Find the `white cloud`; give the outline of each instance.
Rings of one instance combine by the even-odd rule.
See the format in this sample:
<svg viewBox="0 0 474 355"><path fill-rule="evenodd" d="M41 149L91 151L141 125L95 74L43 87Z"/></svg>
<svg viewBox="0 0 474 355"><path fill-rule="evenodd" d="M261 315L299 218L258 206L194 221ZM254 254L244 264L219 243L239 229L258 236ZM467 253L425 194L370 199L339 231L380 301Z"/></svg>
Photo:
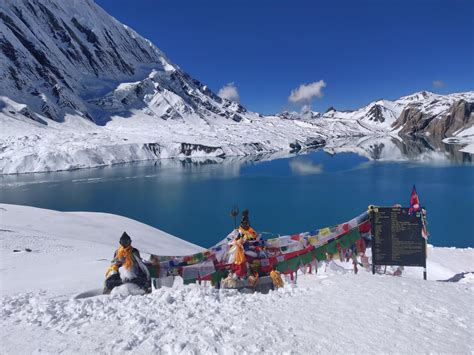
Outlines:
<svg viewBox="0 0 474 355"><path fill-rule="evenodd" d="M240 96L236 87L234 83L232 82L227 84L220 89L218 93L218 96L225 99L236 102L240 102Z"/></svg>
<svg viewBox="0 0 474 355"><path fill-rule="evenodd" d="M321 164L314 164L310 159L302 158L298 158L296 159L290 160L289 164L291 171L295 174L303 175L314 174L318 174L322 172L323 172L323 165Z"/></svg>
<svg viewBox="0 0 474 355"><path fill-rule="evenodd" d="M439 80L434 80L432 83L435 88L441 88L445 86L445 83L443 81Z"/></svg>
<svg viewBox="0 0 474 355"><path fill-rule="evenodd" d="M324 96L322 89L328 84L323 80L307 84L302 84L296 89L292 90L288 100L295 103L301 101L310 101L314 97L320 98Z"/></svg>

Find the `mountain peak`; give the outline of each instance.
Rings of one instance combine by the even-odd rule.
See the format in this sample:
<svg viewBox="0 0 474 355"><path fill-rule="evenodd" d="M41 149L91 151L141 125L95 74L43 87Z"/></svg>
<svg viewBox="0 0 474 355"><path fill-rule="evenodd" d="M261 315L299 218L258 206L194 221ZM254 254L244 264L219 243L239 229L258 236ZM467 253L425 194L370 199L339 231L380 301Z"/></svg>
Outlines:
<svg viewBox="0 0 474 355"><path fill-rule="evenodd" d="M67 114L80 115L99 124L105 124L114 114L130 115L130 110L144 110L149 115L163 119L187 119L191 116L203 119L231 119L238 122L243 119L242 114L248 111L241 106L220 98L197 80L192 78L169 60L164 53L129 27L122 24L90 0L61 1L57 0L9 0L0 5L0 77L6 78L0 82L0 91L9 93L9 98L19 103L28 105L38 115L61 122Z"/></svg>

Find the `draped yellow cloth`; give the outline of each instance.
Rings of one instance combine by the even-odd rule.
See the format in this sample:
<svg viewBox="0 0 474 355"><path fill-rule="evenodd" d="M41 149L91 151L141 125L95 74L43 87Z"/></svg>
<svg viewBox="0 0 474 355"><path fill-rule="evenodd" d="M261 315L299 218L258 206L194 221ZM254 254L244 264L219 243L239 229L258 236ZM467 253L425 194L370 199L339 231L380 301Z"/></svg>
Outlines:
<svg viewBox="0 0 474 355"><path fill-rule="evenodd" d="M234 263L237 265L240 265L246 262L246 258L243 246L243 242L242 239L241 239L233 241L236 248L236 252L235 259Z"/></svg>
<svg viewBox="0 0 474 355"><path fill-rule="evenodd" d="M257 234L253 228L251 227L250 227L247 229L245 229L241 227L239 227L239 232L243 237L244 239L248 240L252 240L257 238Z"/></svg>
<svg viewBox="0 0 474 355"><path fill-rule="evenodd" d="M125 247L125 249L122 245L117 251L115 258L116 259L120 260L124 260L122 266L129 270L132 268L133 264L133 254L132 256L133 247L131 246ZM106 272L106 278L108 277L111 272L117 272L119 268L119 266L114 263L114 264L110 265Z"/></svg>
<svg viewBox="0 0 474 355"><path fill-rule="evenodd" d="M132 268L133 264L133 258L132 253L133 249L132 245L125 248L122 246L118 249L117 253L116 258L120 260L124 259L125 260L122 265L123 266L127 269L129 270Z"/></svg>
<svg viewBox="0 0 474 355"><path fill-rule="evenodd" d="M275 270L273 270L270 272L270 276L274 285L274 286L278 288L283 287L283 281L279 272Z"/></svg>

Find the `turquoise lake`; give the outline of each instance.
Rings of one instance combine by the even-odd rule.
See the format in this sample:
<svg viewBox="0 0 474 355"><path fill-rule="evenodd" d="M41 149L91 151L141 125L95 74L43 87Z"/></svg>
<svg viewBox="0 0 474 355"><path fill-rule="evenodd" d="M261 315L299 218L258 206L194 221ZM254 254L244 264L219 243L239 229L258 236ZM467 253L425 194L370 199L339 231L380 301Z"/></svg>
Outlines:
<svg viewBox="0 0 474 355"><path fill-rule="evenodd" d="M321 151L269 160L258 158L192 161L167 160L69 172L7 176L0 177L0 202L27 205L64 211L94 211L118 214L135 219L207 248L219 241L231 231L235 223L229 214L233 205L238 205L240 210L249 209L251 222L256 230L280 235L307 231L346 221L366 210L368 205L390 206L396 203L408 206L412 187L415 183L422 205L427 209L429 236L429 243L438 246L474 247L474 167L471 163L463 164L416 163L409 160L397 163L373 161L353 153L327 154Z"/></svg>

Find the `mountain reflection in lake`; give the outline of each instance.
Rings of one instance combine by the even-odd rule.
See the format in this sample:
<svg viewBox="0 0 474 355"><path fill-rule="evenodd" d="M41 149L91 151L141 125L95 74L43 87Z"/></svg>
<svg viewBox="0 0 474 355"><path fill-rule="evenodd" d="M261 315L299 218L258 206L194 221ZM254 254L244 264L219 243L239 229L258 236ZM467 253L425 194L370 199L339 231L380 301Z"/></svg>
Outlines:
<svg viewBox="0 0 474 355"><path fill-rule="evenodd" d="M238 204L240 209L249 208L251 222L258 231L283 234L300 232L331 225L348 220L366 209L369 204L381 205L408 204L412 185L416 184L422 204L427 208L431 243L440 246L474 247L474 232L470 220L474 214L474 171L471 154L461 153L454 147L440 142L436 143L421 139L401 140L393 138L373 138L362 137L355 139L340 139L332 141L322 150L293 155L283 152L262 156L202 159L173 159L67 172L5 176L0 177L0 202L28 205L66 211L96 211L120 214L149 224L202 246L209 246L222 239L234 227L229 212L232 205Z"/></svg>

